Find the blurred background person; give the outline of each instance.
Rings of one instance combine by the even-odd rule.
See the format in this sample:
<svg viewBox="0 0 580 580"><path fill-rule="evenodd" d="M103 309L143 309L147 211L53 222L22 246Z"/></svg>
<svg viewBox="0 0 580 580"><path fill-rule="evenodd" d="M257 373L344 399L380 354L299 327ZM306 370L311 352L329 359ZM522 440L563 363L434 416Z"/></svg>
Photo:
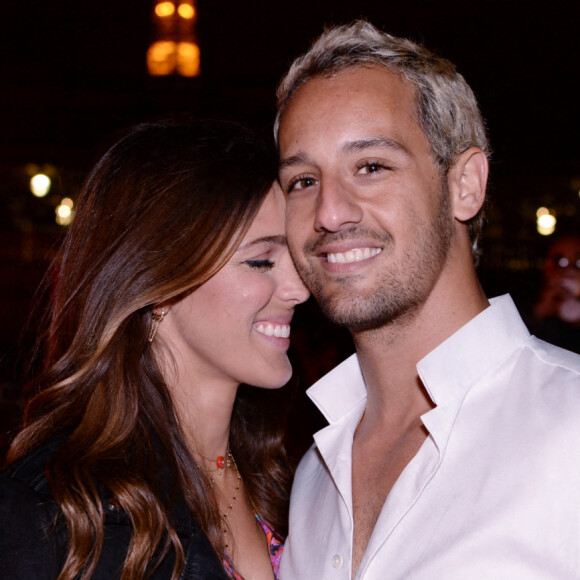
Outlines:
<svg viewBox="0 0 580 580"><path fill-rule="evenodd" d="M543 272L542 286L537 299L533 307L533 316L529 321L529 325L533 333L544 340L580 354L580 232L564 233L557 237L549 247Z"/></svg>

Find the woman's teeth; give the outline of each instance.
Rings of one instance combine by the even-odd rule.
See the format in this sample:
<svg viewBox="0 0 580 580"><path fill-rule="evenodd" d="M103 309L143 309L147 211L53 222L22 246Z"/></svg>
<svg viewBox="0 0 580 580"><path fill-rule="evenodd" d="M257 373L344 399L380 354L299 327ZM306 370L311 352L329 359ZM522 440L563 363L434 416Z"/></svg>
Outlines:
<svg viewBox="0 0 580 580"><path fill-rule="evenodd" d="M281 325L269 323L261 323L255 326L257 331L268 336L272 336L282 338L289 338L290 334L290 325Z"/></svg>

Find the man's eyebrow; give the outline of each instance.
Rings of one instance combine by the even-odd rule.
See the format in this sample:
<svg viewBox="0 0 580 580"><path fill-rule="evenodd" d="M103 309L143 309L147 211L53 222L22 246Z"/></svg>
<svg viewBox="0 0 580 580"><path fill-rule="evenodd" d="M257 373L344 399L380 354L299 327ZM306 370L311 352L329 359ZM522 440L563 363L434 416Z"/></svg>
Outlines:
<svg viewBox="0 0 580 580"><path fill-rule="evenodd" d="M287 245L287 240L285 235L273 235L269 236L265 236L254 239L242 245L238 249L238 251L244 250L253 247L262 243L268 243L283 246Z"/></svg>
<svg viewBox="0 0 580 580"><path fill-rule="evenodd" d="M296 154L281 160L279 165L279 169L281 170L287 167L307 162L309 158L306 154L301 152L301 153Z"/></svg>
<svg viewBox="0 0 580 580"><path fill-rule="evenodd" d="M375 147L389 149L403 153L410 156L411 152L402 144L394 140L382 137L371 137L348 142L343 145L342 149L344 153L348 153L366 150ZM305 152L301 152L281 160L279 167L280 170L296 165L311 162L309 157Z"/></svg>
<svg viewBox="0 0 580 580"><path fill-rule="evenodd" d="M345 153L359 151L363 151L370 148L377 147L390 149L401 152L407 155L411 154L407 147L394 140L382 137L371 137L348 142L342 148Z"/></svg>

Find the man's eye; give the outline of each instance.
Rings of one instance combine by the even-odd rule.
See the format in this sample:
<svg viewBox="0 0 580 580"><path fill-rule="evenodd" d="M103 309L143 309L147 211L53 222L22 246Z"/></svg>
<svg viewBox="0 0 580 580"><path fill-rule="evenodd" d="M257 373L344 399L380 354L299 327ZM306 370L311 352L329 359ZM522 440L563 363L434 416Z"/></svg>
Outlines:
<svg viewBox="0 0 580 580"><path fill-rule="evenodd" d="M286 192L289 193L296 190L303 190L314 186L317 184L317 180L313 177L309 176L300 176L290 181L286 189Z"/></svg>
<svg viewBox="0 0 580 580"><path fill-rule="evenodd" d="M274 262L270 260L265 259L263 260L246 260L246 264L252 268L263 271L271 269L274 265Z"/></svg>
<svg viewBox="0 0 580 580"><path fill-rule="evenodd" d="M358 167L358 174L367 174L376 173L389 168L382 163L374 161L366 162Z"/></svg>

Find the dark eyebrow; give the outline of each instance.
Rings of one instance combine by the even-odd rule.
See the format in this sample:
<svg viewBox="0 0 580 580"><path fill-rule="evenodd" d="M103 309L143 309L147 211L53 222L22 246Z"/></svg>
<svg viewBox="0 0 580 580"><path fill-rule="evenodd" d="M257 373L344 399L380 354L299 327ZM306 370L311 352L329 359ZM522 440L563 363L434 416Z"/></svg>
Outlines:
<svg viewBox="0 0 580 580"><path fill-rule="evenodd" d="M307 162L308 156L304 153L298 153L298 154L291 156L281 160L279 165L279 169L281 170L287 167Z"/></svg>
<svg viewBox="0 0 580 580"><path fill-rule="evenodd" d="M287 246L287 240L285 235L272 235L270 236L264 236L250 241L242 245L238 249L238 251L244 250L263 243L269 243L281 246Z"/></svg>

